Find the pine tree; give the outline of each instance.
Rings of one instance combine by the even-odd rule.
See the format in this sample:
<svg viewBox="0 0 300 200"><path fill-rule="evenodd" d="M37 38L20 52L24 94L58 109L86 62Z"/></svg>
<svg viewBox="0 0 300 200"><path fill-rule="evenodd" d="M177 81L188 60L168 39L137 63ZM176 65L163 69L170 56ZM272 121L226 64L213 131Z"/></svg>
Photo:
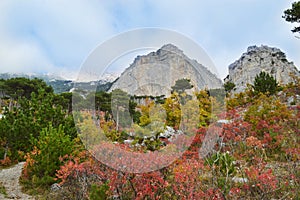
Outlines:
<svg viewBox="0 0 300 200"><path fill-rule="evenodd" d="M235 84L232 82L228 82L224 83L224 88L227 93L231 92L235 87Z"/></svg>
<svg viewBox="0 0 300 200"><path fill-rule="evenodd" d="M263 71L259 73L261 74L256 75L254 82L254 85L252 86L255 94L262 93L271 95L276 93L278 87L278 83L277 83L276 79L269 74Z"/></svg>
<svg viewBox="0 0 300 200"><path fill-rule="evenodd" d="M288 9L284 11L284 15L283 17L287 22L294 23L298 23L299 25L300 19L300 1L296 2L294 2L291 9ZM293 33L297 33L296 32L300 33L300 26L297 26L295 27L291 30Z"/></svg>
<svg viewBox="0 0 300 200"><path fill-rule="evenodd" d="M185 90L193 88L193 84L192 86L189 79L180 79L176 81L175 85L171 87L173 92L178 92L176 93L180 94L185 92Z"/></svg>

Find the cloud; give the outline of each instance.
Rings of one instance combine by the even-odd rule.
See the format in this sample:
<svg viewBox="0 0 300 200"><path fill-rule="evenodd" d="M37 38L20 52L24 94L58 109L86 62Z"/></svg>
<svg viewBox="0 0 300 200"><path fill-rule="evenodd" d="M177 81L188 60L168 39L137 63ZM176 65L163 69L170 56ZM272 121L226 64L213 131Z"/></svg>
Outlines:
<svg viewBox="0 0 300 200"><path fill-rule="evenodd" d="M296 46L297 41L289 32L288 24L281 18L283 11L291 5L292 0L288 1L276 2L276 4L271 0L262 1L260 0L244 0L238 1L234 0L212 1L203 1L189 0L185 1L177 0L166 0L162 1L154 0L145 1L131 0L130 3L120 3L120 1L112 1L113 6L122 11L119 15L123 18L116 22L117 26L126 29L151 26L156 27L166 28L177 31L195 40L208 54L214 62L221 76L225 77L228 73L227 69L228 65L235 61L250 45L259 45L263 44L278 47L285 51L295 63L299 63L299 56L295 55L300 51L300 45ZM147 8L145 12L145 5Z"/></svg>
<svg viewBox="0 0 300 200"><path fill-rule="evenodd" d="M0 18L0 58L0 72L11 72L48 71L54 72L61 68L68 68L71 70L77 70L90 51L113 34L113 24L110 20L111 18L105 9L96 1L88 1L90 2L76 0L71 2L64 0L32 1L20 2L16 0L8 1L0 1L0 11L3 15Z"/></svg>
<svg viewBox="0 0 300 200"><path fill-rule="evenodd" d="M31 0L27 1L9 0L0 0L0 73L5 71L16 72L42 71L53 72L78 71L82 62L97 45L122 32L143 27L157 27L171 29L187 36L194 40L204 49L214 62L221 76L227 76L227 66L239 58L249 45L259 45L264 44L281 48L287 55L289 59L294 61L296 65L300 66L300 59L298 55L300 50L299 40L295 39L290 31L292 26L286 22L281 17L284 10L290 7L293 0L275 2L271 0L225 0L221 1L175 0L166 0L162 1L154 0L116 0L112 1L96 0L87 1L83 0ZM123 63L127 66L130 63Z"/></svg>

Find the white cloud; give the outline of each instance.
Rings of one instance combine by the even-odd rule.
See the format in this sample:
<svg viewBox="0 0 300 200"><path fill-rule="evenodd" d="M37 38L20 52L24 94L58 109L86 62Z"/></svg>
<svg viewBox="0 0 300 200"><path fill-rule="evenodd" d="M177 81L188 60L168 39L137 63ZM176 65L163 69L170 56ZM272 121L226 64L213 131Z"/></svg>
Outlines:
<svg viewBox="0 0 300 200"><path fill-rule="evenodd" d="M196 41L208 54L215 63L221 76L226 76L228 65L235 61L250 45L259 45L263 44L278 47L285 51L296 64L299 63L299 56L295 55L300 51L300 44L296 47L295 43L297 42L293 36L289 32L288 24L281 17L284 10L290 6L293 0L275 3L271 0L262 1L260 0L244 0L238 1L234 0L212 1L203 1L189 0L185 1L177 0L169 0L159 1L157 0L145 1L144 5L148 6L147 12L143 14L144 8L140 1L136 0L127 4L123 3L120 7L119 1L113 1L115 6L122 10L122 16L129 21L122 20L118 21L120 27L129 28L133 28L137 26L143 27L152 26L172 29L186 35Z"/></svg>
<svg viewBox="0 0 300 200"><path fill-rule="evenodd" d="M97 1L91 1L87 2L82 0L68 1L49 0L41 1L31 1L21 2L15 0L11 1L0 1L0 11L2 14L0 18L0 68L0 72L18 72L39 71L39 67L43 68L43 71L49 71L54 72L61 68L66 67L73 70L79 67L90 51L99 43L110 37L113 32L113 24L110 20L111 18L103 6L102 8Z"/></svg>
<svg viewBox="0 0 300 200"><path fill-rule="evenodd" d="M119 33L131 29L143 27L159 27L174 30L186 35L196 41L208 54L214 62L221 76L225 76L227 72L227 66L235 60L246 50L249 45L259 45L264 44L281 48L296 65L300 66L300 59L298 55L300 50L299 40L295 39L290 31L292 26L283 20L281 16L284 10L289 7L294 0L274 2L273 0L225 0L221 1L175 0L165 0L161 1L155 0L129 0L125 1L121 0L108 1L100 0L73 0L30 0L26 1L10 0L0 0L0 73L5 71L18 72L41 71L54 72L77 71L80 65L92 50L99 44Z"/></svg>

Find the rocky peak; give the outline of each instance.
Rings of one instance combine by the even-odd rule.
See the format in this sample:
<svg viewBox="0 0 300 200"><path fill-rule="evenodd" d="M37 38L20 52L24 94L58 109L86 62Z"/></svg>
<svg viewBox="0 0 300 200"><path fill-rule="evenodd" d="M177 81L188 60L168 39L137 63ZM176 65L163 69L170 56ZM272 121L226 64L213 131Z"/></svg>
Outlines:
<svg viewBox="0 0 300 200"><path fill-rule="evenodd" d="M123 72L119 78L113 85L110 90L113 90L117 88L121 89L132 95L143 96L147 95L150 96L158 96L162 95L169 96L171 92L171 87L174 86L176 81L180 79L186 78L191 80L192 85L194 85L194 89L213 88L220 88L223 82L219 79L206 68L194 60L192 60L185 55L182 50L172 44L166 44L156 51L148 54L147 55L137 56L133 63Z"/></svg>
<svg viewBox="0 0 300 200"><path fill-rule="evenodd" d="M163 46L156 52L160 53L162 52L169 53L173 53L183 56L183 51L179 49L179 48L172 44L167 44Z"/></svg>
<svg viewBox="0 0 300 200"><path fill-rule="evenodd" d="M274 47L270 47L266 45L262 45L259 47L255 45L251 46L250 45L247 49L247 52L246 53L250 54L248 53L264 52L269 52L280 53L281 51L281 53L283 52L279 49Z"/></svg>
<svg viewBox="0 0 300 200"><path fill-rule="evenodd" d="M259 46L251 46L247 48L247 52L243 53L241 57L236 61L229 66L229 74L224 81L226 82L229 81L235 83L236 87L235 92L240 92L244 90L248 84L253 84L256 75L263 71L264 71L270 74L281 84L286 84L292 81L289 73L293 73L296 75L300 75L298 70L293 63L288 61L284 52L277 48L271 47L265 45Z"/></svg>

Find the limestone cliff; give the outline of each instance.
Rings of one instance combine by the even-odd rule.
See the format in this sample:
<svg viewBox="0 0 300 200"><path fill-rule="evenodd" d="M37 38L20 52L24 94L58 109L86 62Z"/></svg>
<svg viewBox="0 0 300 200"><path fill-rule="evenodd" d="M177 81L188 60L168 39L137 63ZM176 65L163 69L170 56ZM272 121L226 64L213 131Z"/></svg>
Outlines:
<svg viewBox="0 0 300 200"><path fill-rule="evenodd" d="M162 95L169 96L171 92L171 87L175 85L176 80L186 78L191 80L192 85L194 85L194 89L213 88L220 88L222 85L222 81L213 74L206 68L195 60L188 58L182 51L172 44L167 44L155 52L152 52L147 55L137 56L132 64L123 72L119 78L113 85L110 90L111 91L117 88L121 89L132 95L143 96L145 95L150 96L158 96Z"/></svg>
<svg viewBox="0 0 300 200"><path fill-rule="evenodd" d="M248 47L247 52L243 53L241 57L236 61L229 66L229 74L224 80L225 82L229 81L235 83L236 86L234 91L235 93L243 91L247 87L247 83L252 84L254 80L256 75L263 71L264 71L272 75L276 79L278 83L282 84L286 84L292 81L290 74L291 73L299 76L300 74L296 67L293 63L288 61L285 54L279 49L266 46L263 45L259 47L253 46Z"/></svg>

